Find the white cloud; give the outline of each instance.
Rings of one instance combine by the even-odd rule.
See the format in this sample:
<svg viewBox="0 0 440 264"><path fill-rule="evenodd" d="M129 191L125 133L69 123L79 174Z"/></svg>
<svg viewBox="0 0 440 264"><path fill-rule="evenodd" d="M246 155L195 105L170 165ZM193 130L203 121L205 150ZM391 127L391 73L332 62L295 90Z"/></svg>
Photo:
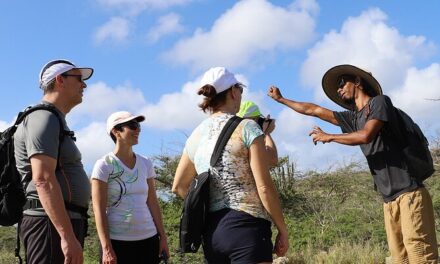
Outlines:
<svg viewBox="0 0 440 264"><path fill-rule="evenodd" d="M397 29L386 24L387 16L380 9L374 8L366 11L357 17L349 17L343 24L340 31L332 31L328 33L312 48L308 52L308 57L302 67L301 73L304 84L309 87L315 89L315 97L322 101L325 97L321 87L321 78L327 69L339 64L353 64L371 71L381 84L385 93L397 88L403 84L407 70L419 58L425 58L431 54L434 50L433 44L427 42L423 36L402 36Z"/></svg>
<svg viewBox="0 0 440 264"><path fill-rule="evenodd" d="M318 15L320 9L318 4L316 1L306 0L296 0L290 5L290 9L301 10L307 10L310 14L314 16Z"/></svg>
<svg viewBox="0 0 440 264"><path fill-rule="evenodd" d="M140 89L136 89L127 84L126 85L118 86L113 88L102 82L97 82L99 83L90 84L85 91L82 103L73 109L72 112L67 115L68 122L72 128L76 128L86 126L92 122L106 122L107 117L112 113L118 111L129 111L133 113L140 113L140 111L146 104L143 93Z"/></svg>
<svg viewBox="0 0 440 264"><path fill-rule="evenodd" d="M162 95L158 102L155 104L150 104L145 107L142 112L146 113L148 121L147 126L165 130L194 128L205 116L199 109L197 105L201 100L201 96L197 95L197 89L199 81L189 82L185 84L180 92L171 93Z"/></svg>
<svg viewBox="0 0 440 264"><path fill-rule="evenodd" d="M180 40L175 46L164 55L165 60L180 64L190 64L194 70L204 69L214 65L224 65L231 68L249 65L252 59L252 67L259 61L264 62L271 58L271 53L281 50L288 50L302 47L312 39L315 23L312 13L316 12L315 0L301 1L310 5L302 4L292 5L288 8L276 6L265 0L244 0L237 3L217 20L209 31L198 28L194 33L192 37Z"/></svg>
<svg viewBox="0 0 440 264"><path fill-rule="evenodd" d="M440 129L440 120L435 112L435 109L440 109L440 102L431 100L440 98L440 64L435 63L421 70L413 67L409 68L407 72L402 86L390 92L390 96L394 104L409 114L421 126L432 129Z"/></svg>
<svg viewBox="0 0 440 264"><path fill-rule="evenodd" d="M302 66L301 75L303 83L309 88L314 89L315 100L336 109L335 104L324 95L321 85L321 78L328 69L339 64L353 64L371 71L381 84L384 92L392 98L394 105L403 109L424 129L428 139L430 133L440 129L440 123L438 117L433 114L434 109L440 109L438 101L430 101L426 98L440 98L440 93L438 89L440 85L440 65L435 63L421 69L414 66L418 62L431 56L435 50L435 46L423 36L404 36L395 28L386 24L387 16L380 9L374 8L361 13L358 17L348 17L339 31L335 30L328 33L308 51L308 56ZM348 147L330 143L319 147L320 152L316 154L312 151L301 157L301 162L311 162L324 159L331 160L340 160L340 155L336 156L331 153L347 153ZM296 146L300 149L308 149L301 144L305 139L303 131L294 138L283 136L280 141L286 142L286 149L291 153L295 153ZM356 150L356 155L361 159L362 155Z"/></svg>
<svg viewBox="0 0 440 264"><path fill-rule="evenodd" d="M147 37L148 41L152 43L154 43L164 36L169 34L182 32L184 29L180 22L180 16L174 13L171 13L166 15L159 18L155 26L148 32Z"/></svg>
<svg viewBox="0 0 440 264"><path fill-rule="evenodd" d="M173 6L182 5L192 2L194 0L97 0L101 5L107 8L119 8L127 13L132 15L136 15L142 12L147 9L164 9L169 8Z"/></svg>
<svg viewBox="0 0 440 264"><path fill-rule="evenodd" d="M87 126L75 132L77 140L77 145L80 150L82 154L82 162L86 168L92 168L95 161L101 157L106 153L110 152L113 148L114 144L109 135L106 134L105 127L106 127L105 123L97 122L92 122Z"/></svg>
<svg viewBox="0 0 440 264"><path fill-rule="evenodd" d="M127 41L130 33L130 23L127 19L119 17L113 17L107 22L99 28L96 31L93 37L95 44L101 44L107 41L117 44L123 43Z"/></svg>
<svg viewBox="0 0 440 264"><path fill-rule="evenodd" d="M3 131L10 126L11 126L11 124L7 122L0 120L0 131Z"/></svg>
<svg viewBox="0 0 440 264"><path fill-rule="evenodd" d="M180 92L173 93L162 95L158 102L155 104L149 104L141 111L146 114L148 119L147 126L165 130L182 129L192 129L208 116L199 109L198 104L202 101L203 97L197 94L197 90L202 76L198 76L195 80L185 84ZM242 74L234 74L240 82L246 85L248 84L248 80ZM247 87L244 90L243 97L249 96L254 97L256 96L249 94Z"/></svg>

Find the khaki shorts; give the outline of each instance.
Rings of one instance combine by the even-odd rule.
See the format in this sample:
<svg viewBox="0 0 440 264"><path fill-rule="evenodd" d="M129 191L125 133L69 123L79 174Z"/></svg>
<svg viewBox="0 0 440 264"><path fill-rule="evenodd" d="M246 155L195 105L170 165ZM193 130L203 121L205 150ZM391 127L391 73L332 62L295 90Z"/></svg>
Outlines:
<svg viewBox="0 0 440 264"><path fill-rule="evenodd" d="M384 219L389 249L390 250L393 263L437 263L438 253L432 202L430 195L423 186L413 191L405 193L401 195L393 201L384 204Z"/></svg>

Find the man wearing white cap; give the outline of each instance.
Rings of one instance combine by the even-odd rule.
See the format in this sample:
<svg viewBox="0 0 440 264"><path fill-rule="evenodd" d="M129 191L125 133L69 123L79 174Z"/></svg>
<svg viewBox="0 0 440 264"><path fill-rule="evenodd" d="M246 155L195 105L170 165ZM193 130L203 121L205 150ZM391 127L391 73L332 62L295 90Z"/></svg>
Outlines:
<svg viewBox="0 0 440 264"><path fill-rule="evenodd" d="M90 184L81 162L81 154L74 141L73 133L65 133L69 130L64 117L74 107L82 102L83 92L87 86L84 81L90 78L93 73L93 69L76 67L72 62L65 60L55 60L48 63L43 67L39 75L40 87L44 92L43 98L41 103L54 107L60 118L65 131L61 131L60 121L53 112L40 110L30 113L18 127L14 137L15 153L17 168L21 175L26 189L27 202L19 228L20 237L24 245L27 263L83 263L83 246L86 233L87 223L86 211L89 203L90 191Z"/></svg>
<svg viewBox="0 0 440 264"><path fill-rule="evenodd" d="M389 97L383 95L381 86L371 73L355 66L346 64L333 67L324 74L322 84L325 93L333 101L348 110L340 112L332 111L314 104L295 101L283 98L278 88L273 86L269 88L268 95L278 102L284 104L300 114L315 116L325 121L341 127L343 134L328 134L316 126L310 134L314 143L320 142L327 143L334 142L350 146L359 145L367 159L369 167L373 177L376 188L383 198L384 220L388 243L393 263L437 263L438 255L432 200L421 179L432 174L434 169L429 166L421 166L419 161L408 158L403 150L407 146L400 140L402 131L397 110L393 105ZM418 142L417 148L423 148L422 143Z"/></svg>

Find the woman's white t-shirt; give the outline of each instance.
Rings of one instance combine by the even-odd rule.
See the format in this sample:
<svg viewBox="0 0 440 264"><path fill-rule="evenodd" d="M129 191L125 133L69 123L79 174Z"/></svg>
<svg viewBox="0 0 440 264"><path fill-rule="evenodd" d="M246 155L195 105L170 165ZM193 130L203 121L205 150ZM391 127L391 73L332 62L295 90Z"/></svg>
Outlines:
<svg viewBox="0 0 440 264"><path fill-rule="evenodd" d="M92 174L92 179L98 179L108 184L106 213L107 213L109 233L110 238L116 240L131 241L142 240L153 236L158 233L152 217L146 202L147 202L149 186L148 187L147 179L156 177L152 162L147 158L137 154L135 166L131 169L126 166L112 152L107 154L96 162Z"/></svg>

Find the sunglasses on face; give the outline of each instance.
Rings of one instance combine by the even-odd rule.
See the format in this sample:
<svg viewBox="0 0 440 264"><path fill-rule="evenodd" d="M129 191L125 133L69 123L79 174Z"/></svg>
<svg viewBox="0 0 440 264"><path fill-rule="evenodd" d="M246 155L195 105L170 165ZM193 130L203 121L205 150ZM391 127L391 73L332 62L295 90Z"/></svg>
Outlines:
<svg viewBox="0 0 440 264"><path fill-rule="evenodd" d="M355 78L350 76L344 76L340 77L340 78L337 83L337 89L340 89L344 87L346 83L350 81L351 82L355 82Z"/></svg>
<svg viewBox="0 0 440 264"><path fill-rule="evenodd" d="M340 89L344 87L346 83L347 82L343 79L345 78L340 78L340 79L337 84L337 88Z"/></svg>
<svg viewBox="0 0 440 264"><path fill-rule="evenodd" d="M139 122L135 121L129 121L124 123L123 123L116 126L114 127L118 130L122 131L123 129L123 127L127 127L131 130L135 130L140 128L140 126Z"/></svg>
<svg viewBox="0 0 440 264"><path fill-rule="evenodd" d="M240 85L236 84L237 85L232 86L236 88L240 91L241 95L243 92L243 87Z"/></svg>
<svg viewBox="0 0 440 264"><path fill-rule="evenodd" d="M61 74L61 76L66 77L75 77L79 82L83 82L82 75L68 74Z"/></svg>

